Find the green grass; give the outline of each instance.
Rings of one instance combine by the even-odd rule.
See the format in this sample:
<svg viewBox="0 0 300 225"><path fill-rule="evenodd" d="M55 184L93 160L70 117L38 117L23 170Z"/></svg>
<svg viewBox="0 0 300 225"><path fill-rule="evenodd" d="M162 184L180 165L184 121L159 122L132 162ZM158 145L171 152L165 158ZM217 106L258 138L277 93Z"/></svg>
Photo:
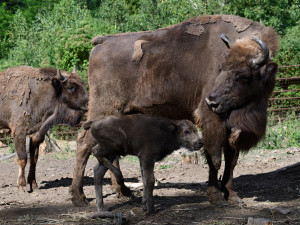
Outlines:
<svg viewBox="0 0 300 225"><path fill-rule="evenodd" d="M267 149L271 150L285 148L296 147L300 147L300 119L293 113L289 115L288 114L287 119L283 120L277 120L273 115L269 116L268 124L265 137L256 147L256 148L261 149Z"/></svg>

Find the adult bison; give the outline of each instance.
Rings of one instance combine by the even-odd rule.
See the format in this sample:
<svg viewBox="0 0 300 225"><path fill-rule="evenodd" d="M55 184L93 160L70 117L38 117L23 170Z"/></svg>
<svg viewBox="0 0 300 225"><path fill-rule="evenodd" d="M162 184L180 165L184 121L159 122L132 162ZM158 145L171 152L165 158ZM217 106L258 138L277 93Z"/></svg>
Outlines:
<svg viewBox="0 0 300 225"><path fill-rule="evenodd" d="M88 120L96 120L106 115L114 115L140 113L144 113L163 116L173 119L194 119L203 131L204 146L206 158L209 166L209 178L207 192L210 203L222 203L224 199L236 203L240 200L234 191L232 182L233 172L240 150L246 151L256 144L265 133L267 101L273 89L278 65L270 61L277 50L277 34L272 29L247 19L228 15L198 16L179 24L154 31L120 34L109 36L96 36L93 41L95 45L90 54L89 82L90 86L90 108L88 114ZM82 180L86 163L91 152L91 148L96 144L89 131L83 131L78 138L78 149L76 166L74 171L71 189L73 204L79 204L85 201L82 184ZM218 183L218 170L220 170L222 151L225 157L225 168L220 187Z"/></svg>
<svg viewBox="0 0 300 225"><path fill-rule="evenodd" d="M59 123L73 125L79 123L84 113L87 109L88 100L88 96L83 83L79 76L73 71L72 73L62 72L56 69L44 68L37 69L27 66L11 68L6 70L0 74L0 128L10 128L17 155L17 163L19 167L18 184L19 190L25 191L26 184L25 175L25 168L27 161L27 151L29 151L30 159L30 167L28 177L28 182L30 186L30 191L37 187L35 173L36 165L38 158L38 151L39 145L43 140L48 129Z"/></svg>

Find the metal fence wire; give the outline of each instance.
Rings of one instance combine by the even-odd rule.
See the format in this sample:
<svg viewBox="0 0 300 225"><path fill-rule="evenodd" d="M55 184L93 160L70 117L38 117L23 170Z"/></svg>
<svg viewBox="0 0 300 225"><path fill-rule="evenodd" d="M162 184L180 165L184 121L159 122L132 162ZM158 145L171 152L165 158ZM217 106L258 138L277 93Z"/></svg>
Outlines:
<svg viewBox="0 0 300 225"><path fill-rule="evenodd" d="M291 114L299 118L300 116L300 64L298 65L280 66L279 69L276 80L275 88L272 95L269 99L268 113L274 115L277 120L283 120L287 118ZM82 124L85 122L85 116L83 120L79 125L72 127L67 126L63 125L59 125L55 126L52 130L56 137L66 140L75 140ZM9 130L5 130L7 131L0 130L0 141L7 142L8 138L10 135Z"/></svg>
<svg viewBox="0 0 300 225"><path fill-rule="evenodd" d="M276 80L275 88L272 95L269 99L269 105L268 112L273 114L279 119L285 119L288 114L293 114L298 117L300 113L300 65L292 65L288 66L279 66L278 77Z"/></svg>

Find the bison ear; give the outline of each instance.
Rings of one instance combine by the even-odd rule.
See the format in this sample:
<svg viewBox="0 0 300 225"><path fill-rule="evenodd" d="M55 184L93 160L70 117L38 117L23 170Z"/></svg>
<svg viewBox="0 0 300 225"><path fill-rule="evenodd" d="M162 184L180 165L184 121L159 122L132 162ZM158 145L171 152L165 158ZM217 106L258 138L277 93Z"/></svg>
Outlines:
<svg viewBox="0 0 300 225"><path fill-rule="evenodd" d="M56 97L60 97L58 96L62 95L62 84L60 80L56 78L53 78L52 81L52 85L55 91L56 95Z"/></svg>
<svg viewBox="0 0 300 225"><path fill-rule="evenodd" d="M168 126L168 131L170 131L172 133L176 133L178 130L179 129L177 125L176 124L172 124Z"/></svg>
<svg viewBox="0 0 300 225"><path fill-rule="evenodd" d="M269 62L266 66L263 77L264 85L265 89L269 91L270 94L273 90L275 85L275 77L278 70L278 65L276 63L272 62L270 64Z"/></svg>
<svg viewBox="0 0 300 225"><path fill-rule="evenodd" d="M277 63L271 62L272 63L268 63L266 67L267 73L268 75L272 75L271 74L275 77L276 74L278 70L278 66Z"/></svg>

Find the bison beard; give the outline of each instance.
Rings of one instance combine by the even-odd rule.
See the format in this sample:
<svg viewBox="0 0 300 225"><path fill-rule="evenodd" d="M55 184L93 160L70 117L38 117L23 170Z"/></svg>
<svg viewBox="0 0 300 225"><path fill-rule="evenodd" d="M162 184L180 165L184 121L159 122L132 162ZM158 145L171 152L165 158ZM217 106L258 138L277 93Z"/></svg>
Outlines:
<svg viewBox="0 0 300 225"><path fill-rule="evenodd" d="M115 115L141 113L162 116L172 119L195 119L203 131L204 149L209 167L209 176L207 193L211 203L223 203L225 199L239 204L240 200L234 191L232 181L234 168L241 150L248 150L256 144L265 133L267 100L273 90L277 68L277 64L271 62L271 58L276 54L278 48L277 43L278 34L272 29L247 19L229 15L199 16L170 27L162 28L155 31L140 32L105 36L97 36L94 40L95 47L91 51L89 62L90 107L88 114L88 120L96 120L108 115ZM72 184L70 190L74 204L80 205L86 201L82 181L85 167L92 148L96 143L89 131L83 131L78 138L78 149ZM221 166L222 153L224 153L225 165L221 187L218 182L218 172ZM120 192L120 185L113 186Z"/></svg>

